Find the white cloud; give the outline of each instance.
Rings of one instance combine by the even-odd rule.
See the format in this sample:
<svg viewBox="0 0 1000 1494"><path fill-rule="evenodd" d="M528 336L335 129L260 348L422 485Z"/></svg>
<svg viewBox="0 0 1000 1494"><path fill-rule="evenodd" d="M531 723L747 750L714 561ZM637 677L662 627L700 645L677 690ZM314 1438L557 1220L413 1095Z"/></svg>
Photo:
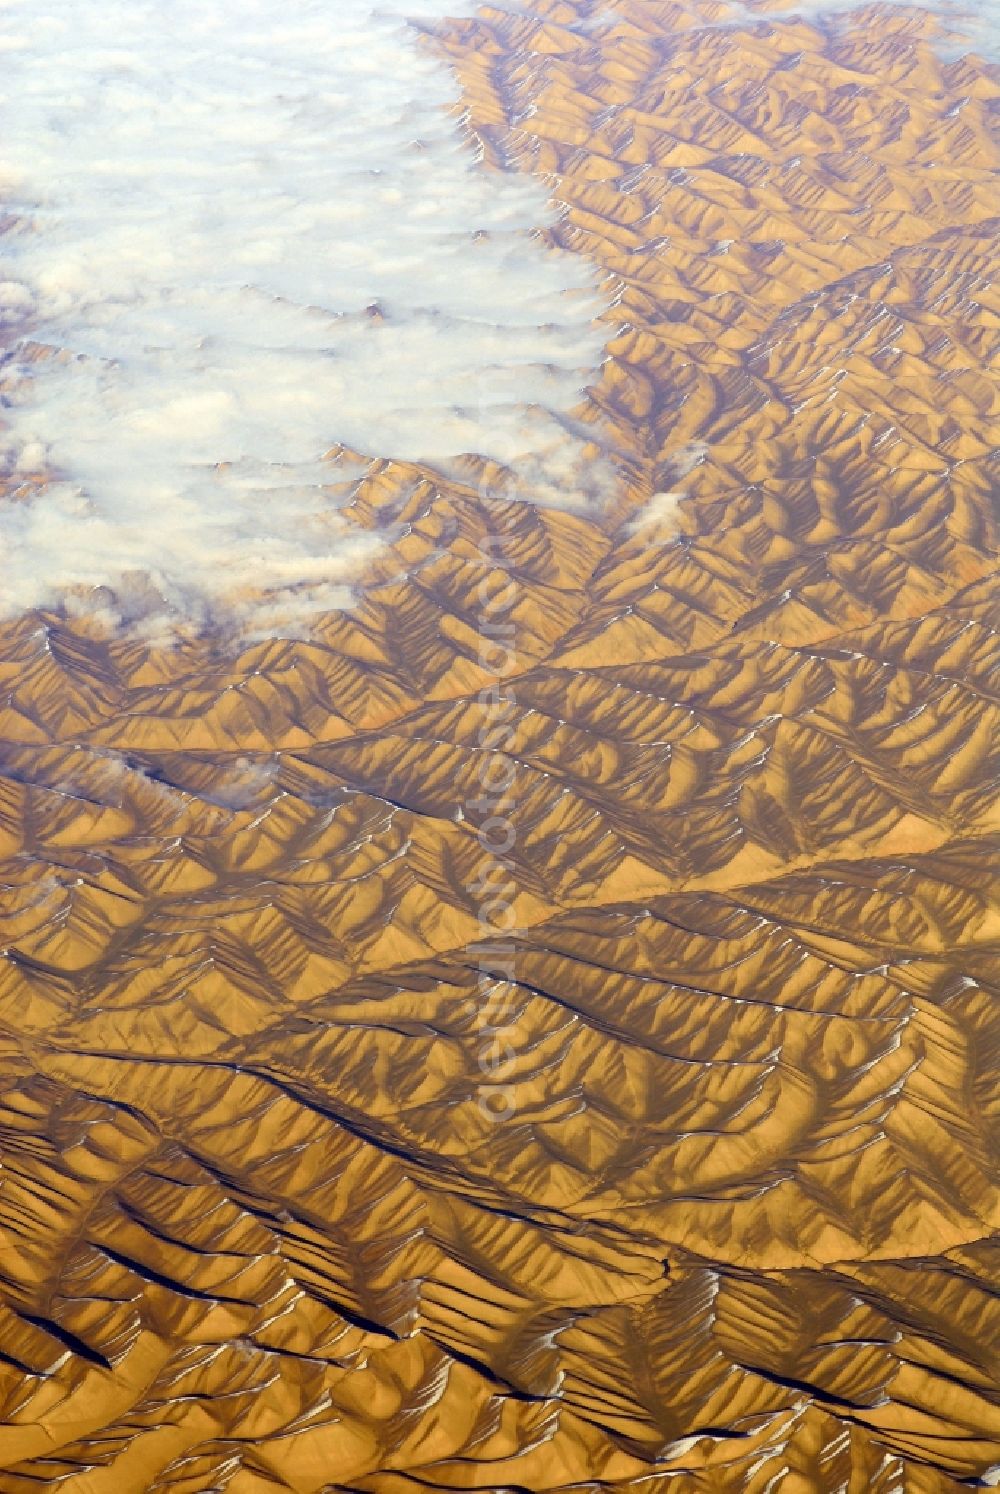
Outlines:
<svg viewBox="0 0 1000 1494"><path fill-rule="evenodd" d="M679 532L678 517L678 507L685 495L678 491L662 491L653 494L638 515L628 526L628 534L634 534L652 528L672 534Z"/></svg>
<svg viewBox="0 0 1000 1494"><path fill-rule="evenodd" d="M370 541L351 534L336 512L346 475L320 460L338 442L366 454L448 464L467 451L505 461L519 474L519 496L579 501L589 481L581 437L564 421L599 362L603 335L592 319L600 308L585 264L546 249L531 231L548 220L538 185L478 170L449 109L456 85L394 9L425 19L455 13L459 0L397 0L375 13L367 0L117 0L98 6L70 0L4 0L1 4L0 199L18 223L6 236L0 299L0 383L9 406L0 435L0 551L7 613L57 601L69 587L113 586L123 622L143 615L154 632L172 611L193 619L246 616L249 590L269 592L255 619L266 632L299 607L339 605ZM26 489L24 476L49 472L46 490Z"/></svg>
<svg viewBox="0 0 1000 1494"><path fill-rule="evenodd" d="M685 490L664 490L653 493L638 515L628 524L626 532L631 535L650 529L657 531L661 538L680 532L679 505L686 496ZM692 441L677 448L668 458L672 478L683 479L705 460L710 449L704 442Z"/></svg>

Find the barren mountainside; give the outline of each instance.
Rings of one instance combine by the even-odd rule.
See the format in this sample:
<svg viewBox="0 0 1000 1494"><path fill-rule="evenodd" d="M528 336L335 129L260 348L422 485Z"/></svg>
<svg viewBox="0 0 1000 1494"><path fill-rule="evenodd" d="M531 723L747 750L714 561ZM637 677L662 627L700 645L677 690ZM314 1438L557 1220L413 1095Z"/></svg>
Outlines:
<svg viewBox="0 0 1000 1494"><path fill-rule="evenodd" d="M999 68L939 42L928 11L888 5L814 18L711 0L533 0L527 12L493 8L422 37L461 79L464 127L486 170L534 174L559 207L549 238L593 264L606 307L607 357L575 420L618 474L603 505L563 508L502 501L483 461L448 474L362 452L366 475L344 490L347 521L388 535L351 607L322 617L308 636L235 648L212 636L156 644L108 631L98 614L34 611L0 627L2 961L0 965L0 1491L4 1494L239 1494L462 1491L645 1494L940 1494L998 1480L997 1146L997 587ZM483 770L509 777L514 974L482 933ZM486 738L481 599L513 595L503 751ZM483 1105L483 1026L514 1049L492 1078L504 1120Z"/></svg>

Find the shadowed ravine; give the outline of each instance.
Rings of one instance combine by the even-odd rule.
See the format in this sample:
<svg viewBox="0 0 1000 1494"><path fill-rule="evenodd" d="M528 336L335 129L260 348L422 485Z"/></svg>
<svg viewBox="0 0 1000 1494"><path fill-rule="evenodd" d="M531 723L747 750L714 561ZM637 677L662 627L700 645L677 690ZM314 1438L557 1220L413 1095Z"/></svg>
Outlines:
<svg viewBox="0 0 1000 1494"><path fill-rule="evenodd" d="M108 627L105 615L33 610L0 630L4 891L0 1127L0 1492L90 1494L427 1494L427 1490L599 1494L938 1494L1000 1482L996 1217L997 903L996 885L998 305L997 66L937 44L929 12L887 5L813 21L715 4L533 1L528 14L499 9L425 32L424 43L453 64L484 170L537 176L556 206L544 239L588 261L605 293L607 359L574 419L618 464L617 492L582 512L500 500L493 468L471 457L449 469L369 458L339 513L352 530L384 535L350 607L319 615L308 637L245 646L194 632L162 647ZM509 781L513 978L482 932L482 774L497 761ZM515 639L498 692L509 701L502 750L483 735L492 680L479 648L482 607L506 593ZM506 1120L486 1114L481 1043L494 1027L513 1052L485 1083L504 1091Z"/></svg>

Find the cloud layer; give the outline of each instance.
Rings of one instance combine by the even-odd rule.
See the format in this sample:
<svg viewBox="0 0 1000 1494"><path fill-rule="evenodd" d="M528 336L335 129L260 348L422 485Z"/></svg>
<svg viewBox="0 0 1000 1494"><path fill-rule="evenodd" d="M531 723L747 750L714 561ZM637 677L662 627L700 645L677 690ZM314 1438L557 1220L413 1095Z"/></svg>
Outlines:
<svg viewBox="0 0 1000 1494"><path fill-rule="evenodd" d="M148 612L149 582L174 610L191 617L216 615L251 585L280 595L308 592L311 607L340 602L363 545L337 517L339 473L320 460L338 442L370 455L447 463L466 451L495 457L519 471L523 496L571 498L585 480L578 442L562 424L602 354L595 294L582 264L545 248L531 231L548 219L537 185L480 171L449 110L455 86L399 14L356 0L125 0L81 7L75 0L8 0L0 9L0 206L9 217L0 287L0 373L8 404L0 434L0 534L7 614L61 599L67 587L111 586ZM457 0L397 0L407 15L425 19L456 12Z"/></svg>

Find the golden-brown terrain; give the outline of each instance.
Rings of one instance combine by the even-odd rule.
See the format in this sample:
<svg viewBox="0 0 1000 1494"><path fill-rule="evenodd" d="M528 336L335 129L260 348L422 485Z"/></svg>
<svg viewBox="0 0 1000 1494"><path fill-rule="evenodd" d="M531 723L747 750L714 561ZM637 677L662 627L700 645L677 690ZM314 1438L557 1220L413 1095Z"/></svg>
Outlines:
<svg viewBox="0 0 1000 1494"><path fill-rule="evenodd" d="M21 617L0 635L4 890L0 1227L0 1489L5 1494L251 1494L429 1490L936 1494L995 1479L999 1453L996 1136L1000 914L996 892L997 590L991 495L999 450L997 68L935 49L928 13L884 6L819 22L656 0L542 1L530 15L490 9L429 39L458 70L471 131L491 166L540 174L561 210L553 238L596 263L608 303L609 358L582 414L625 478L598 514L503 504L471 460L466 485L417 468L373 462L348 514L396 536L352 611L322 618L309 641L266 641L234 654L208 639L155 648L52 613ZM508 668L511 850L516 981L480 941L480 777L491 761L480 609L514 580L515 657ZM505 1120L484 1115L482 1039L494 1027L514 1052L490 1074Z"/></svg>

